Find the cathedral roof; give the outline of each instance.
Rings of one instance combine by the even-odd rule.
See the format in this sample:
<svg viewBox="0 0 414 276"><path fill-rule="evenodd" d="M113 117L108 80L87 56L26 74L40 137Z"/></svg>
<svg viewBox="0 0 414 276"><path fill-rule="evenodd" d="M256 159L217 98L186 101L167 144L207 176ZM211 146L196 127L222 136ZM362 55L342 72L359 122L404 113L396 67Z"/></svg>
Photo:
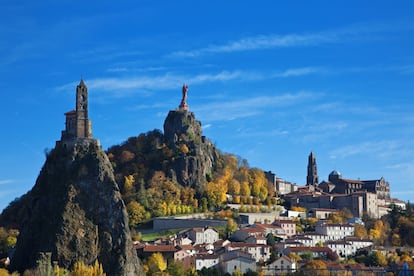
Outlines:
<svg viewBox="0 0 414 276"><path fill-rule="evenodd" d="M330 175L335 176L341 176L341 173L335 170L334 170L328 175L332 176Z"/></svg>

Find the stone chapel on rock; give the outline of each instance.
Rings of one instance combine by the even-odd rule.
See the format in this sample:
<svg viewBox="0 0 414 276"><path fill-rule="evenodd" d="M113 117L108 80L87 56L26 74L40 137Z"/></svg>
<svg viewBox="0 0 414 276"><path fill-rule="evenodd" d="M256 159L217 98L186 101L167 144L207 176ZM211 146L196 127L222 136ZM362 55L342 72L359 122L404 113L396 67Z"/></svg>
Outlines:
<svg viewBox="0 0 414 276"><path fill-rule="evenodd" d="M76 86L76 109L65 113L66 121L65 126L65 130L62 131L61 140L56 143L62 143L68 147L72 146L76 143L83 141L94 142L98 144L100 142L92 137L92 124L89 119L88 112L88 89L83 80L81 79L80 83Z"/></svg>

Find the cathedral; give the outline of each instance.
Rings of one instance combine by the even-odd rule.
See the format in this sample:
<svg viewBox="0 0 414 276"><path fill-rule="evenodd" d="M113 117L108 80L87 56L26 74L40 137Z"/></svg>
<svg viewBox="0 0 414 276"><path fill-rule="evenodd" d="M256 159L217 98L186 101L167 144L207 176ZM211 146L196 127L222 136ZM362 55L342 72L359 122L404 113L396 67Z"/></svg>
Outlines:
<svg viewBox="0 0 414 276"><path fill-rule="evenodd" d="M297 191L291 192L283 197L292 205L304 207L309 210L314 208L341 209L345 208L351 211L357 217L367 214L373 217L380 217L387 212L387 207L392 201L390 194L390 188L389 184L383 177L375 180L355 180L343 178L339 172L335 170L330 173L327 181L323 181L319 184L318 178L317 167L315 154L311 152L308 159L306 186L299 187Z"/></svg>

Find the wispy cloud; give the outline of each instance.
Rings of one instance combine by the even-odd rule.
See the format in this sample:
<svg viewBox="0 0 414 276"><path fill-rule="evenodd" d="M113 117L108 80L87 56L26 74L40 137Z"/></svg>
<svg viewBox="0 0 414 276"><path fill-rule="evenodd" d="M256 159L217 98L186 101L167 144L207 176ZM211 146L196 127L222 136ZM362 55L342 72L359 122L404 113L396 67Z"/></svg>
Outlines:
<svg viewBox="0 0 414 276"><path fill-rule="evenodd" d="M345 146L334 150L330 152L330 158L335 159L339 157L342 158L347 158L351 156L360 155L367 155L379 157L379 158L395 156L399 152L401 151L403 147L400 142L393 140L388 141L365 142L357 144Z"/></svg>
<svg viewBox="0 0 414 276"><path fill-rule="evenodd" d="M221 45L212 45L208 47L194 50L173 52L170 56L175 57L195 57L207 54L222 53L236 52L263 49L284 47L301 46L332 42L336 40L335 36L324 34L304 34L300 35L296 34L291 34L287 35L263 35L252 37L243 38L239 40L229 42L229 43Z"/></svg>
<svg viewBox="0 0 414 276"><path fill-rule="evenodd" d="M361 24L356 24L333 30L328 30L319 32L296 34L298 33L280 35L274 34L262 35L247 37L221 44L211 45L207 47L198 49L177 51L173 52L168 56L173 57L196 57L209 54L226 53L279 48L296 47L313 46L323 44L341 43L342 41L363 40L373 37L377 38L382 33L393 31L408 27L401 24L393 24L391 28L389 24L379 24L363 23Z"/></svg>
<svg viewBox="0 0 414 276"><path fill-rule="evenodd" d="M200 84L212 82L219 82L236 80L237 81L256 81L266 79L293 77L297 77L305 75L321 73L325 72L325 69L317 67L305 67L301 68L292 68L274 73L267 73L251 71L240 71L242 70L228 71L225 70L217 73L210 73L193 75L189 75L169 73L165 73L164 75L150 76L139 76L119 77L97 78L85 80L90 89L105 91L114 91L114 93L119 93L119 91L132 89L137 90L167 90L181 86L184 81L190 85L195 84ZM58 91L72 91L77 84L77 82L71 82L55 88ZM120 72L127 71L127 68L119 67L121 68L115 68L110 72Z"/></svg>
<svg viewBox="0 0 414 276"><path fill-rule="evenodd" d="M414 65L412 64L410 65L408 65L402 66L396 69L399 71L404 74L414 74Z"/></svg>
<svg viewBox="0 0 414 276"><path fill-rule="evenodd" d="M261 96L232 100L223 100L219 102L212 102L201 106L197 106L193 108L200 118L205 118L202 120L211 121L215 121L232 120L255 116L263 113L270 107L275 108L297 104L306 100L313 98L318 97L317 93L306 91L301 91L294 93L286 93L273 96ZM259 108L251 108L253 107L261 107Z"/></svg>
<svg viewBox="0 0 414 276"><path fill-rule="evenodd" d="M10 184L15 182L15 180L13 179L0 179L0 185Z"/></svg>
<svg viewBox="0 0 414 276"><path fill-rule="evenodd" d="M244 80L253 78L254 75L246 72L236 71L231 72L227 71L223 71L215 74L201 74L193 76L188 75L168 74L157 76L138 76L113 78L96 78L87 80L87 84L90 89L105 91L115 91L133 89L164 90L174 88L181 85L185 82L192 84L198 84L208 82L233 80L237 79ZM73 90L73 87L76 86L77 82L73 82L57 87L56 90L59 91Z"/></svg>
<svg viewBox="0 0 414 276"><path fill-rule="evenodd" d="M304 67L302 68L296 68L288 69L284 71L277 73L276 73L272 76L277 77L285 78L288 77L294 77L307 75L319 73L325 73L326 71L325 69L317 67Z"/></svg>

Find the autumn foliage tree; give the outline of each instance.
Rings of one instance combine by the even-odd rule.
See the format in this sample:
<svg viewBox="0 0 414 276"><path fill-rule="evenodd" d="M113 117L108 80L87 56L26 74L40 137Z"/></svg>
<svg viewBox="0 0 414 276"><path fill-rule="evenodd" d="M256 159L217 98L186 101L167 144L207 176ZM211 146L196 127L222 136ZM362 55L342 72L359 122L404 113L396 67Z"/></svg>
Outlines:
<svg viewBox="0 0 414 276"><path fill-rule="evenodd" d="M144 220L145 216L145 208L140 204L134 200L130 202L129 202L126 207L128 215L130 228L131 227L135 227Z"/></svg>
<svg viewBox="0 0 414 276"><path fill-rule="evenodd" d="M360 238L368 238L368 234L366 229L364 225L360 224L355 224L354 227L354 236Z"/></svg>
<svg viewBox="0 0 414 276"><path fill-rule="evenodd" d="M135 137L131 137L120 145L110 147L107 152L110 161L114 168L116 181L120 184L120 189L125 203L129 208L129 214L131 222L143 221L150 217L181 214L211 210L224 205L229 197L233 203L253 204L258 205L265 204L269 206L277 201L274 197L274 187L267 180L263 171L257 168L249 168L247 161L231 154L225 154L219 153L212 170L206 174L206 185L201 187L184 186L178 183L174 170L177 166L177 160L186 155L191 155L194 150L192 143L181 141L174 146L166 142L163 133L157 129ZM139 208L140 212L133 211ZM138 213L144 213L143 217Z"/></svg>
<svg viewBox="0 0 414 276"><path fill-rule="evenodd" d="M69 275L74 276L80 276L89 275L98 276L102 276L106 275L103 271L102 265L96 260L94 264L90 266L86 265L82 262L76 262L73 268L73 270L71 274Z"/></svg>
<svg viewBox="0 0 414 276"><path fill-rule="evenodd" d="M147 263L150 275L158 272L162 272L166 270L167 268L167 263L164 258L162 254L157 252L158 253L154 253L148 258Z"/></svg>
<svg viewBox="0 0 414 276"><path fill-rule="evenodd" d="M374 240L375 243L379 245L383 245L386 240L387 240L387 236L389 232L389 225L384 223L381 219L380 219L376 221L373 228L369 230L369 238L373 240Z"/></svg>
<svg viewBox="0 0 414 276"><path fill-rule="evenodd" d="M313 276L329 276L330 274L325 263L323 261L319 260L311 260L307 262L301 267L301 271L304 272L304 275Z"/></svg>

